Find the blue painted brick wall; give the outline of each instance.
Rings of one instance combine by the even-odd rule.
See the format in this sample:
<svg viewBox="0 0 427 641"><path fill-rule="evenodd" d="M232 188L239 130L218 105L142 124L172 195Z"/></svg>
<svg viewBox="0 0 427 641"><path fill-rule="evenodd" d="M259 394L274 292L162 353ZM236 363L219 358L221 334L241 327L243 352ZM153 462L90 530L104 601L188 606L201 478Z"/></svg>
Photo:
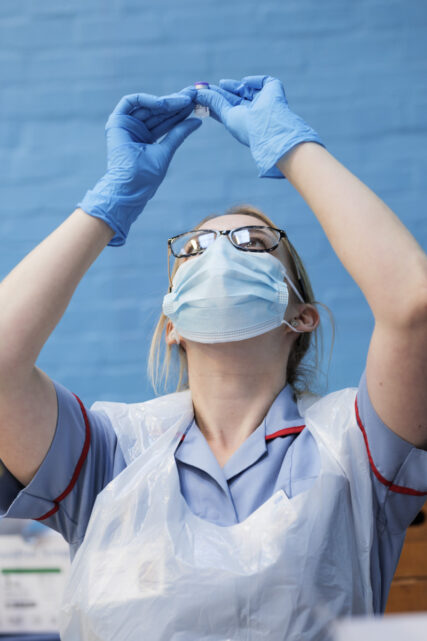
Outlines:
<svg viewBox="0 0 427 641"><path fill-rule="evenodd" d="M107 116L122 94L140 91L165 94L200 79L216 82L219 78L264 73L279 77L285 84L291 106L320 132L329 149L391 206L427 249L426 201L427 191L427 4L419 0L253 0L33 0L1 0L0 7L0 225L1 232L0 271L2 278L25 254L69 214L82 195L105 170L103 127ZM90 403L97 398L132 401L148 398L152 394L145 372L148 343L166 286L166 238L191 226L208 213L241 202L251 202L265 210L280 226L286 227L308 266L318 299L328 305L334 314L337 331L328 384L330 390L357 384L364 364L374 320L359 290L341 266L307 206L285 181L259 180L248 150L236 143L216 122L209 121L178 151L165 181L133 230L125 248L107 248L81 284L65 316L40 356L39 365ZM325 368L329 352L330 332L325 315Z"/></svg>

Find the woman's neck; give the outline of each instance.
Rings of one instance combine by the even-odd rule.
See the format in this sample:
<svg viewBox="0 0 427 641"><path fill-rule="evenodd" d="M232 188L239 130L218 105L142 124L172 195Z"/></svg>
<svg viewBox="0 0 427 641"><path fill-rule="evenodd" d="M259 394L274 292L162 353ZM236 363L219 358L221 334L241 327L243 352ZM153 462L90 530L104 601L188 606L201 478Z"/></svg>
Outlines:
<svg viewBox="0 0 427 641"><path fill-rule="evenodd" d="M231 455L262 422L274 400L286 383L286 369L290 346L290 341L282 338L283 334L274 331L267 334L248 340L224 344L203 344L186 341L189 381L197 424L204 435L220 463L224 464Z"/></svg>

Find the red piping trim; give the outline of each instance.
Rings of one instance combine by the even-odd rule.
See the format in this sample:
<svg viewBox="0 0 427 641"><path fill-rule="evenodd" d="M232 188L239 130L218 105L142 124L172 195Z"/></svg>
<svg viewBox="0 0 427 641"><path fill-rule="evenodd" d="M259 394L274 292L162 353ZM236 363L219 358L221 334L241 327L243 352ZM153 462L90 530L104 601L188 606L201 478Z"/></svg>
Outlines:
<svg viewBox="0 0 427 641"><path fill-rule="evenodd" d="M423 492L410 488L403 486L396 485L384 478L376 467L372 458L368 442L367 434L360 417L358 409L357 396L355 402L355 410L356 414L357 422L362 433L365 443L367 451L368 458L373 472L377 479L390 490L397 493L415 496L423 496L427 495L427 492Z"/></svg>
<svg viewBox="0 0 427 641"><path fill-rule="evenodd" d="M77 480L87 456L90 445L90 423L84 406L80 399L75 395L74 395L80 406L83 416L85 424L85 440L82 451L69 484L63 493L58 496L53 502L55 505L51 510L35 520L40 521L47 519L59 510L59 504L72 490Z"/></svg>
<svg viewBox="0 0 427 641"><path fill-rule="evenodd" d="M295 434L299 434L305 427L305 425L301 425L299 426L298 426L286 428L265 436L265 440L268 441L278 437L281 437L290 435Z"/></svg>

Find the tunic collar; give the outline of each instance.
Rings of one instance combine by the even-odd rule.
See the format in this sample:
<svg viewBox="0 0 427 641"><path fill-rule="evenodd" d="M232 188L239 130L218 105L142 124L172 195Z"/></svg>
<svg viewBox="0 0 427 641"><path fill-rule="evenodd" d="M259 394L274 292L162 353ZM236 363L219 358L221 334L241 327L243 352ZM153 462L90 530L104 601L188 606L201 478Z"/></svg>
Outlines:
<svg viewBox="0 0 427 641"><path fill-rule="evenodd" d="M267 414L259 426L241 445L222 468L219 464L204 436L198 427L194 418L186 433L185 437L176 450L175 457L178 461L194 467L211 476L226 493L228 493L227 481L257 462L263 456L267 456L267 443L277 437L295 434L302 429L304 422L299 413L291 386L286 385L274 400Z"/></svg>

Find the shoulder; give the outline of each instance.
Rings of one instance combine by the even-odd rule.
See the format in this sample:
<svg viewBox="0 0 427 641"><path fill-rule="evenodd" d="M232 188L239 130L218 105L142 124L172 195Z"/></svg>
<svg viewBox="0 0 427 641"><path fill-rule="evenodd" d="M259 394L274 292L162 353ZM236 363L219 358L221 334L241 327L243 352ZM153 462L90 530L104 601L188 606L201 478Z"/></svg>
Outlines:
<svg viewBox="0 0 427 641"><path fill-rule="evenodd" d="M298 409L301 415L305 418L306 422L316 425L322 431L333 426L344 428L350 424L356 422L356 417L355 408L357 389L352 387L332 392L324 396L318 396L310 394L305 394L298 399Z"/></svg>
<svg viewBox="0 0 427 641"><path fill-rule="evenodd" d="M358 426L356 414L356 402L357 388L351 387L332 392L322 397L302 397L298 402L298 408L304 418L307 429L314 437L318 445L323 444L328 451L335 459L341 461L351 452L354 456L357 452L363 461L366 457L365 446L362 434Z"/></svg>
<svg viewBox="0 0 427 641"><path fill-rule="evenodd" d="M174 425L179 429L186 427L193 418L193 409L190 391L186 391L165 395L143 402L129 404L97 401L90 410L107 416L116 434L125 457L128 464L149 447L166 431Z"/></svg>

